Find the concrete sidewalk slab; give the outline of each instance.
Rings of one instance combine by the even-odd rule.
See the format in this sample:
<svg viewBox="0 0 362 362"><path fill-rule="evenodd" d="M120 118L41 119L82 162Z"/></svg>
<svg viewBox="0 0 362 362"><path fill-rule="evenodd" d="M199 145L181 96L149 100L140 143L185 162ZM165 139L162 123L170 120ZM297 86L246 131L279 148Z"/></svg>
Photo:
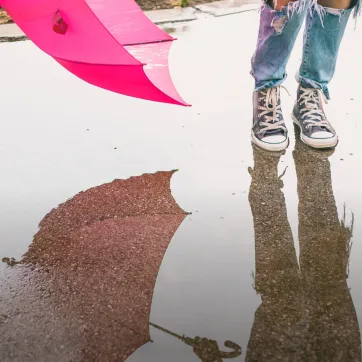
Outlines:
<svg viewBox="0 0 362 362"><path fill-rule="evenodd" d="M20 28L14 23L10 24L0 25L0 37L16 37L23 36L24 34Z"/></svg>
<svg viewBox="0 0 362 362"><path fill-rule="evenodd" d="M190 7L185 8L176 8L172 9L154 10L146 12L146 15L156 24L160 24L180 22L186 22L196 20L197 18L195 9Z"/></svg>
<svg viewBox="0 0 362 362"><path fill-rule="evenodd" d="M212 15L216 17L230 15L239 13L247 11L256 10L260 8L261 1L255 0L250 0L252 1L244 0L223 0L221 1L213 2L204 4L196 5L195 8L200 11L207 14Z"/></svg>
<svg viewBox="0 0 362 362"><path fill-rule="evenodd" d="M155 24L160 25L168 23L172 23L185 22L192 21L197 19L196 10L190 7L186 8L177 8L173 9L157 10L146 12L147 15ZM22 40L22 38L26 38L22 30L14 23L10 24L0 25L0 42L12 41L17 40Z"/></svg>
<svg viewBox="0 0 362 362"><path fill-rule="evenodd" d="M155 24L160 25L171 23L180 23L193 21L200 18L200 13L217 17L239 13L258 9L260 6L260 1L256 0L222 0L211 3L207 3L202 5L198 5L194 7L179 8L155 10L145 12L147 15ZM27 38L19 27L14 23L12 24L0 25L0 42L8 42L22 40L26 40Z"/></svg>

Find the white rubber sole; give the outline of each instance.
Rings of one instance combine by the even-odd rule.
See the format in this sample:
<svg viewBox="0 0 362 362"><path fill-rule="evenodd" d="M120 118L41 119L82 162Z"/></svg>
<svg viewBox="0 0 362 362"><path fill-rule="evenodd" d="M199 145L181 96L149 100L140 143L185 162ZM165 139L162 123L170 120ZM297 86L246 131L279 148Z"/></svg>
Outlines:
<svg viewBox="0 0 362 362"><path fill-rule="evenodd" d="M338 136L336 135L330 138L311 138L304 135L301 130L300 136L302 141L302 142L311 147L314 148L318 149L331 148L335 147L338 143ZM301 129L301 126L299 120L297 119L293 113L291 114L294 123Z"/></svg>
<svg viewBox="0 0 362 362"><path fill-rule="evenodd" d="M252 142L262 149L273 152L276 152L285 150L289 145L289 138L286 138L286 140L280 143L269 143L261 141L257 138L255 136L252 130L251 132L251 136Z"/></svg>

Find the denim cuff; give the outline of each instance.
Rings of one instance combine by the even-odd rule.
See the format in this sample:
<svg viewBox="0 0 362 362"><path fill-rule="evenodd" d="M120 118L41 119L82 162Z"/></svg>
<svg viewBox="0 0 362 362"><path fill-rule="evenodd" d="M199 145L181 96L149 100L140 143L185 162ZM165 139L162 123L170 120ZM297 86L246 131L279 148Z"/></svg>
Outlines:
<svg viewBox="0 0 362 362"><path fill-rule="evenodd" d="M311 88L318 89L322 90L322 91L328 100L330 100L330 95L329 90L327 85L319 83L315 81L302 76L298 73L296 75L296 80L302 87L307 88Z"/></svg>
<svg viewBox="0 0 362 362"><path fill-rule="evenodd" d="M258 91L267 89L279 86L284 82L287 77L287 76L286 72L284 76L282 79L273 80L269 80L255 83L254 91ZM251 74L252 76L252 73Z"/></svg>

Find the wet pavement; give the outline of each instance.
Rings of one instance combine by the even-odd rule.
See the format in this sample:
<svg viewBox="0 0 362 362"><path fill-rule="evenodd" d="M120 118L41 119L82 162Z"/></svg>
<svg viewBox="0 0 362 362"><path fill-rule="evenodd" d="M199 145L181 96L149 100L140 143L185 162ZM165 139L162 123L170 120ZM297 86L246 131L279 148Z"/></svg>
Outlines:
<svg viewBox="0 0 362 362"><path fill-rule="evenodd" d="M252 80L248 73L256 38L258 15L255 11L224 17L203 19L169 28L177 38L170 57L172 75L180 92L194 107L186 108L156 104L123 97L87 85L66 72L27 41L0 44L0 65L2 70L0 153L1 172L0 185L0 258L6 258L0 265L0 361L175 361L361 361L361 338L359 325L362 320L362 248L360 170L362 151L359 138L361 93L357 82L362 55L356 49L362 30L351 22L341 49L337 73L330 88L332 100L325 108L341 138L335 152L316 152L295 140L292 122L288 116L291 144L284 154L269 155L252 147L249 138ZM296 87L293 77L301 57L301 40L300 36L288 68L289 77L285 85L293 96L283 95L283 106L286 117L292 108Z"/></svg>

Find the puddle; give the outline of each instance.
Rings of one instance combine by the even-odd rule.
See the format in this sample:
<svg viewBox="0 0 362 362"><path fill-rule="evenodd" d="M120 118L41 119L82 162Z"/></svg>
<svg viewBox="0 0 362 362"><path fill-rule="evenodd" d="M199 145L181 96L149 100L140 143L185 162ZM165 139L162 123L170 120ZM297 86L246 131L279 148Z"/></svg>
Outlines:
<svg viewBox="0 0 362 362"><path fill-rule="evenodd" d="M0 67L4 69L0 91L2 106L0 141L0 259L7 257L23 263L12 266L0 262L0 361L54 361L99 360L100 356L107 356L107 361L158 362L208 361L213 360L252 361L303 360L316 361L360 361L360 323L362 319L361 264L361 193L359 185L359 165L362 155L359 139L359 86L354 81L361 56L350 57L360 34L351 27L347 29L348 42L342 44L340 62L346 69L337 74L331 86L333 100L325 107L340 135L340 143L333 154L313 152L295 139L291 121L287 119L292 141L286 153L273 157L256 153L249 141L252 81L247 71L255 44L257 27L248 27L250 35L240 42L240 35L249 21L257 25L258 14L250 13L192 23L172 48L170 60L172 76L178 89L194 106L187 109L130 99L92 87L75 78L28 42L0 44ZM301 41L300 36L289 66L291 74L297 70ZM282 102L285 114L292 109L294 99L285 97ZM292 76L285 82L292 95L295 84ZM129 180L138 180L138 187L127 189Z"/></svg>

